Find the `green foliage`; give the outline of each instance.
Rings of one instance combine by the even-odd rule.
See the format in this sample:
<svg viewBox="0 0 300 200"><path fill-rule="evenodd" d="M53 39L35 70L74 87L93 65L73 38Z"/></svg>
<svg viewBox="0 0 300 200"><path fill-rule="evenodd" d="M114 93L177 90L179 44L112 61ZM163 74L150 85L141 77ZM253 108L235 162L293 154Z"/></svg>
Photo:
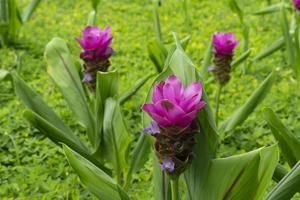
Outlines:
<svg viewBox="0 0 300 200"><path fill-rule="evenodd" d="M116 182L109 176L91 163L83 157L78 154L71 149L64 145L64 150L70 164L79 176L84 185L96 196L100 199L115 200L129 200L129 198L126 194Z"/></svg>
<svg viewBox="0 0 300 200"><path fill-rule="evenodd" d="M295 194L295 193L299 192L300 178L300 162L298 162L293 168L273 189L269 194L266 199L267 200L280 200L291 199Z"/></svg>
<svg viewBox="0 0 300 200"><path fill-rule="evenodd" d="M12 85L6 81L0 81L0 174L1 180L0 199L96 199L86 189L82 187L77 176L68 164L60 149L55 148L54 144L36 130L29 127L23 117L24 108L17 98L12 95ZM15 68L15 54L20 55L22 64L20 71L22 77L48 104L72 129L79 138L86 142L84 129L80 127L68 109L68 106L45 72L45 62L42 57L44 46L55 36L63 37L75 58L79 53L80 49L73 38L78 36L85 25L88 14L91 10L91 4L76 0L70 1L52 0L42 2L32 18L20 31L20 39L30 46L25 50L15 50L3 48L0 51L0 67L9 71ZM294 135L299 135L300 126L297 122L299 110L299 95L296 91L295 77L282 58L282 51L278 51L250 67L247 74L242 74L239 67L233 72L231 81L224 90L224 95L221 99L220 119L225 119L235 111L238 105L242 105L273 68L280 71L275 79L275 86L262 104L243 124L234 130L234 134L221 143L219 153L220 157L225 157L250 151L258 147L275 142L270 131L263 118L262 106L271 106L282 121ZM149 59L145 45L150 39L154 39L153 27L152 6L145 0L117 0L115 1L103 1L99 7L101 15L97 23L101 27L108 25L112 26L114 37L113 46L117 53L112 59L112 68L118 70L120 74L120 94L124 94L138 80L149 73L156 73ZM187 53L192 59L198 69L203 59L213 31L232 31L241 39L240 28L237 18L224 6L226 1L189 1L189 13L194 24L187 30L183 23L183 16L178 12L181 8L182 3L178 1L167 0L162 3L161 14L162 31L165 40L170 41L169 31L174 29L181 35L190 34L192 38L187 49ZM254 57L271 43L281 37L279 19L274 15L263 17L255 17L251 16L246 18L251 27L250 46L252 50L250 59ZM125 102L122 110L136 142L142 128L140 123L141 118L139 109L150 85L146 83L147 87L141 88L140 92L132 96L130 101ZM145 169L138 167L139 173L132 176L133 187L129 189L130 196L134 199L149 199L153 194L153 188L151 184L152 164L148 162ZM246 13L251 13L264 5L265 1L250 0L252 1L239 1ZM206 90L210 101L214 95L215 88L214 84L207 84ZM239 46L236 55L236 59L243 53ZM139 143L142 148L146 143ZM212 100L210 106L215 107ZM21 1L25 4L30 1Z"/></svg>
<svg viewBox="0 0 300 200"><path fill-rule="evenodd" d="M285 127L275 114L270 108L266 108L264 111L265 115L265 118L274 136L278 142L281 149L282 153L289 164L291 168L300 160L300 139L298 138Z"/></svg>

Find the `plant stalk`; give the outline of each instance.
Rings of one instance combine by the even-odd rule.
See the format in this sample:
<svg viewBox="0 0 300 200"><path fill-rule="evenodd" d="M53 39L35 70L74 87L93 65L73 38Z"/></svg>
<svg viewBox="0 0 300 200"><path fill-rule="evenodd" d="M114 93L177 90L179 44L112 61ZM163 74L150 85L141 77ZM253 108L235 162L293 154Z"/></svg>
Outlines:
<svg viewBox="0 0 300 200"><path fill-rule="evenodd" d="M219 110L219 102L221 94L221 93L223 86L220 84L218 84L218 87L215 99L216 103L215 116L216 126L218 126Z"/></svg>
<svg viewBox="0 0 300 200"><path fill-rule="evenodd" d="M172 200L179 200L179 188L178 184L179 180L179 177L178 176L176 177L175 178L171 180L171 184L172 196Z"/></svg>

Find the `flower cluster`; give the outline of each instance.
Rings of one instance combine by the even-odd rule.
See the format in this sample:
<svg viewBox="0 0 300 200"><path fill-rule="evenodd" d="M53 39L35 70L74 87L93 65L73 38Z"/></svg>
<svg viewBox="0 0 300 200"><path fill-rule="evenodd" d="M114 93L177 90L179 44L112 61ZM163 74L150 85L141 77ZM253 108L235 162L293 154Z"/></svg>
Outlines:
<svg viewBox="0 0 300 200"><path fill-rule="evenodd" d="M201 109L205 106L205 102L201 100L202 92L202 86L200 82L191 83L186 89L180 80L175 76L171 74L166 80L156 84L154 88L152 99L152 103L147 103L143 105L142 109L149 114L154 121L151 123L150 127L144 129L145 132L151 134L156 138L155 149L160 162L162 170L166 171L170 175L178 175L183 172L192 158L192 147L195 142L194 135L199 132L199 127L195 119L200 109Z"/></svg>
<svg viewBox="0 0 300 200"><path fill-rule="evenodd" d="M224 33L218 32L216 33L215 33L212 40L214 57L214 66L210 68L210 72L211 70L213 74L218 83L222 85L226 84L230 79L231 63L233 58L234 50L238 44L238 42L233 33Z"/></svg>
<svg viewBox="0 0 300 200"><path fill-rule="evenodd" d="M83 39L77 38L78 43L80 44L83 49L79 57L84 60L84 75L83 82L86 83L89 88L94 92L96 85L96 77L97 71L107 71L108 67L110 66L109 57L113 54L113 50L110 46L112 41L112 36L111 29L108 27L101 31L97 26L87 26L83 31Z"/></svg>

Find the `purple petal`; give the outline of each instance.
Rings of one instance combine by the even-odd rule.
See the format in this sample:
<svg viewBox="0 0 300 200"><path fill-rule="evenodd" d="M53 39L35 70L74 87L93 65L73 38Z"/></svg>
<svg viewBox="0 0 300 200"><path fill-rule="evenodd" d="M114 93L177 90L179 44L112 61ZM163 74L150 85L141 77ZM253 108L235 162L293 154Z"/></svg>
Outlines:
<svg viewBox="0 0 300 200"><path fill-rule="evenodd" d="M93 79L90 73L85 73L84 75L83 82L87 83L85 82L91 82Z"/></svg>
<svg viewBox="0 0 300 200"><path fill-rule="evenodd" d="M158 125L155 121L152 121L149 127L143 129L144 134L145 133L154 135L160 133L160 129Z"/></svg>
<svg viewBox="0 0 300 200"><path fill-rule="evenodd" d="M157 103L156 102L163 99L163 87L165 83L163 82L158 83L160 84L155 84L154 87L152 99L153 103Z"/></svg>
<svg viewBox="0 0 300 200"><path fill-rule="evenodd" d="M161 170L166 171L168 171L170 173L174 172L175 166L175 164L172 159L168 158L166 159L164 159L161 164Z"/></svg>
<svg viewBox="0 0 300 200"><path fill-rule="evenodd" d="M185 100L186 99L188 99L193 97L198 94L201 98L202 94L202 86L200 82L196 82L194 83L193 83L187 87L184 93Z"/></svg>

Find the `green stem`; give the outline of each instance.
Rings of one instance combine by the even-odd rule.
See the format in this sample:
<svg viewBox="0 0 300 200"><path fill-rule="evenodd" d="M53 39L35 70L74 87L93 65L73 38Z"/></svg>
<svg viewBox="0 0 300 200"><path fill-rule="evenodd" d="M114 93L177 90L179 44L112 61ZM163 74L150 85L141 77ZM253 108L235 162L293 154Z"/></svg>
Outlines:
<svg viewBox="0 0 300 200"><path fill-rule="evenodd" d="M172 197L172 200L179 200L179 194L178 196L179 190L178 183L179 177L175 177L175 178L171 180Z"/></svg>
<svg viewBox="0 0 300 200"><path fill-rule="evenodd" d="M217 127L218 125L219 111L219 103L222 87L222 85L220 84L218 84L218 87L215 100L216 102L215 117Z"/></svg>

